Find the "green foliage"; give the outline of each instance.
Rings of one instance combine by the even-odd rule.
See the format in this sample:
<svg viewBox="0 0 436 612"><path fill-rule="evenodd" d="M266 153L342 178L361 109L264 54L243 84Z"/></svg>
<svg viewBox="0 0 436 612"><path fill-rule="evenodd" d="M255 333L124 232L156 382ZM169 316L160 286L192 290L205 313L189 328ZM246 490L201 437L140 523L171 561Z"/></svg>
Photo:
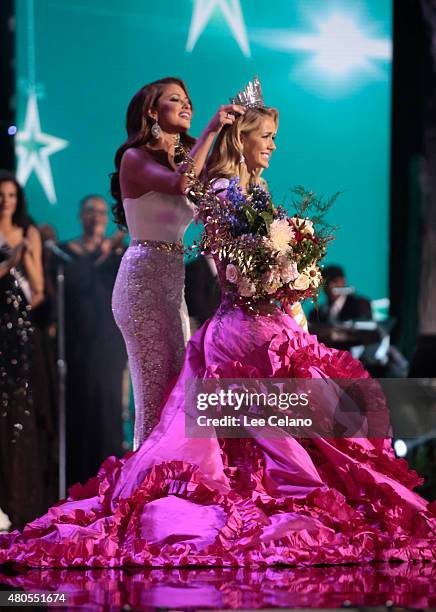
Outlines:
<svg viewBox="0 0 436 612"><path fill-rule="evenodd" d="M292 189L292 193L298 196L298 199L293 199L292 204L298 216L310 218L315 228L318 235L327 241L334 239L334 234L337 230L339 226L334 226L328 223L325 218L337 199L343 192L337 192L327 198L324 196L317 196L314 192L306 190L303 186L298 185Z"/></svg>

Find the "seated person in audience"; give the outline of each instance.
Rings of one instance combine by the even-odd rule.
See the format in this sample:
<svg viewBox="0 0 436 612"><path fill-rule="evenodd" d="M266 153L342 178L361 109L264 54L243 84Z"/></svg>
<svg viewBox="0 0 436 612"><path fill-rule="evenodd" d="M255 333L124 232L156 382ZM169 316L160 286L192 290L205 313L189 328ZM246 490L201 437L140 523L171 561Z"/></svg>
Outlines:
<svg viewBox="0 0 436 612"><path fill-rule="evenodd" d="M324 267L323 274L325 282L324 290L327 298L327 302L312 310L309 315L309 322L318 323L323 323L333 325L346 321L355 320L372 320L372 314L370 301L363 297L354 294L352 287L348 293L344 270L341 267L334 265Z"/></svg>

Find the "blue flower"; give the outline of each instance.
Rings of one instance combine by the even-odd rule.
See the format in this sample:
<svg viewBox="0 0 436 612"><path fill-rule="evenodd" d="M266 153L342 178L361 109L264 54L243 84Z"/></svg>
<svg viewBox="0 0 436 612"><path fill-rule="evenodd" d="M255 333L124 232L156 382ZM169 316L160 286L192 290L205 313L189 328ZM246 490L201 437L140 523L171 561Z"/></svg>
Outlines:
<svg viewBox="0 0 436 612"><path fill-rule="evenodd" d="M283 206L280 205L276 207L277 217L280 219L284 219L288 217L288 216L287 212Z"/></svg>
<svg viewBox="0 0 436 612"><path fill-rule="evenodd" d="M246 202L246 199L244 195L240 186L238 177L234 177L230 179L229 184L227 190L227 198L232 204L235 209L242 209Z"/></svg>

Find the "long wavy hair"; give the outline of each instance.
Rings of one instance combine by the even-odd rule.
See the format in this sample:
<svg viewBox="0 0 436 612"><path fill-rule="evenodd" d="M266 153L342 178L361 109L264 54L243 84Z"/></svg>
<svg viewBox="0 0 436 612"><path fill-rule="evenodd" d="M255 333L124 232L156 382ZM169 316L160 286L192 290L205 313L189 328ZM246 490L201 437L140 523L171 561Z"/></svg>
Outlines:
<svg viewBox="0 0 436 612"><path fill-rule="evenodd" d="M15 185L17 192L17 202L16 209L12 217L12 221L13 225L26 229L30 226L33 222L29 215L28 216L26 197L22 187L17 180L14 174L5 170L0 170L0 184L6 182L11 182Z"/></svg>
<svg viewBox="0 0 436 612"><path fill-rule="evenodd" d="M119 175L122 156L127 149L142 147L152 140L151 128L154 122L152 118L148 115L148 111L155 109L166 85L175 84L182 88L190 100L186 85L181 79L173 77L166 77L143 86L132 98L127 109L126 122L127 139L116 151L114 162L116 170L111 175L111 193L115 201L112 210L115 222L121 227L126 228L126 221L122 202ZM180 142L188 149L192 147L196 140L183 131L180 135ZM162 152L157 151L153 153L149 151L159 162L170 167L167 156Z"/></svg>
<svg viewBox="0 0 436 612"><path fill-rule="evenodd" d="M244 114L236 118L232 125L224 126L216 140L206 165L206 179L211 180L217 178L231 178L237 176L240 178L241 182L247 184L258 181L262 169L258 169L250 174L245 164L240 162L241 156L243 152L243 148L241 140L241 134L247 134L259 127L262 120L266 117L272 117L277 127L278 121L278 112L275 108L267 107L260 107L255 109L248 109Z"/></svg>

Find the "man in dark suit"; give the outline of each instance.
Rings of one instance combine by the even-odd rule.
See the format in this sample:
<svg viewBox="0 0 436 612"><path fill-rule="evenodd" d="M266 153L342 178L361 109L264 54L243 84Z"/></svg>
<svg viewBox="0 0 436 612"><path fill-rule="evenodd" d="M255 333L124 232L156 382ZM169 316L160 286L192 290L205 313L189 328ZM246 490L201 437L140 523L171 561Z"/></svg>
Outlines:
<svg viewBox="0 0 436 612"><path fill-rule="evenodd" d="M212 317L219 305L221 298L216 266L212 257L200 255L197 258L187 264L185 270L185 296L191 323L191 333L194 333L208 318Z"/></svg>
<svg viewBox="0 0 436 612"><path fill-rule="evenodd" d="M323 271L323 275L325 282L324 290L327 297L327 302L318 308L311 311L309 317L309 322L334 325L341 322L353 320L372 320L372 314L370 301L362 296L355 295L351 292L347 294L347 288L345 276L343 269L335 265L325 267Z"/></svg>

